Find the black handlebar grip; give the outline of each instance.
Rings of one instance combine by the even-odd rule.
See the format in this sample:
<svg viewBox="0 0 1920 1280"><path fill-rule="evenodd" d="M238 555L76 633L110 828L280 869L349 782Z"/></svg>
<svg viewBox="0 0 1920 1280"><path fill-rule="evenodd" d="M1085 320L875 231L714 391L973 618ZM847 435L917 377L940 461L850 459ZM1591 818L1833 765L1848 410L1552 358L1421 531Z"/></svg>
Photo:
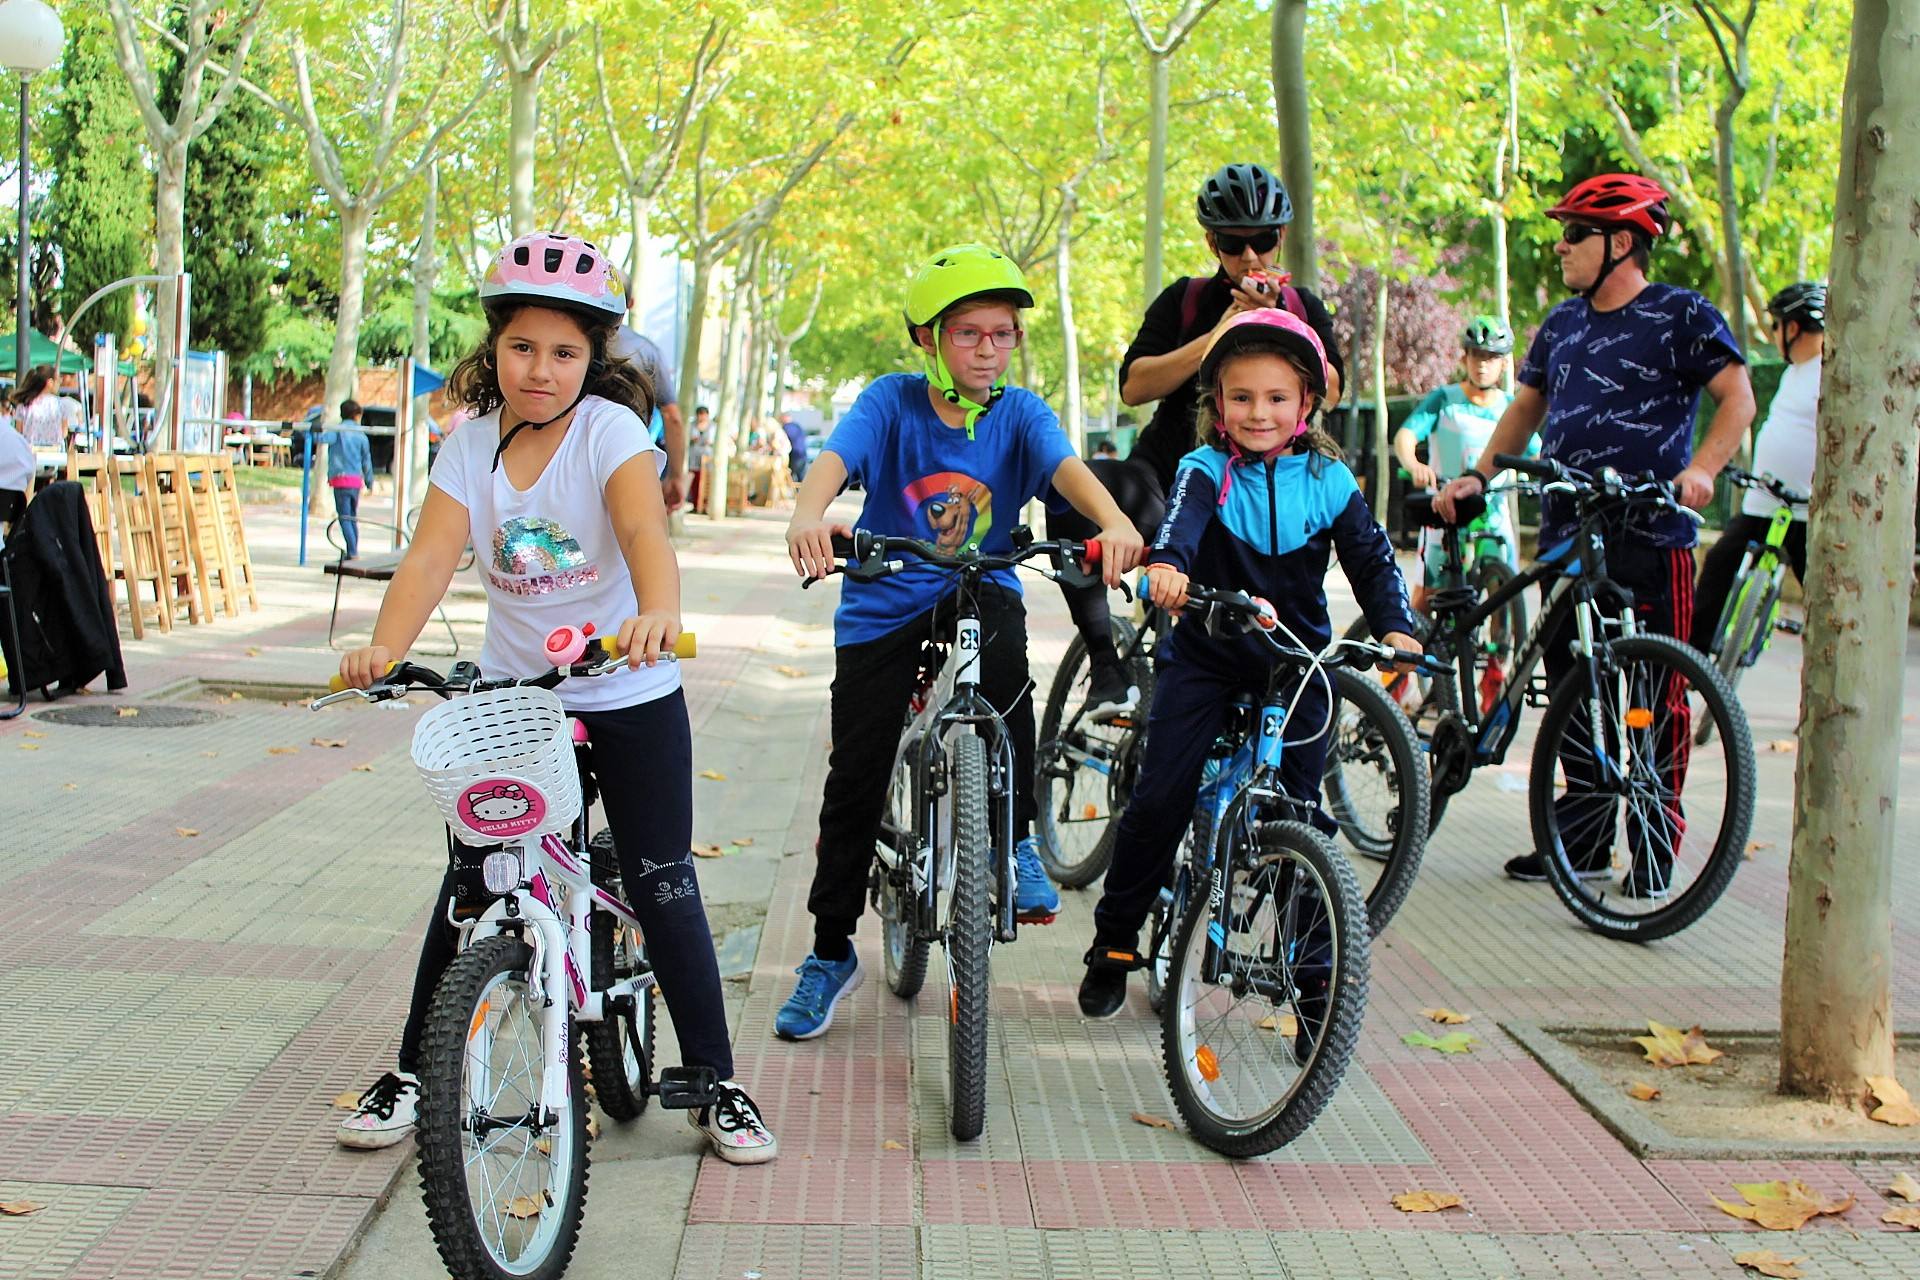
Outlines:
<svg viewBox="0 0 1920 1280"><path fill-rule="evenodd" d="M1501 453L1495 455L1493 460L1496 466L1502 469L1513 470L1539 479L1552 480L1560 478L1561 470L1557 464L1545 460Z"/></svg>

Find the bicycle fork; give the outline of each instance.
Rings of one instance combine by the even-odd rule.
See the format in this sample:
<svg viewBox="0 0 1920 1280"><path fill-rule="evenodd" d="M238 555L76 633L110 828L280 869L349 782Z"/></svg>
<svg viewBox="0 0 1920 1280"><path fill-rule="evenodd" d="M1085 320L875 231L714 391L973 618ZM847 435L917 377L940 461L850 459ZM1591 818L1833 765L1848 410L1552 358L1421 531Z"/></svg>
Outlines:
<svg viewBox="0 0 1920 1280"><path fill-rule="evenodd" d="M1206 982L1219 984L1224 970L1229 926L1233 924L1233 904L1228 901L1227 888L1230 871L1226 834L1238 825L1250 839L1257 825L1256 810L1259 804L1280 798L1277 787L1268 786L1268 780L1276 778L1284 752L1284 733L1289 708L1275 700L1260 707L1253 740L1241 746L1221 768L1210 814L1212 835L1208 897L1210 917L1202 969ZM1237 792L1227 792L1237 778L1246 780ZM1257 901L1251 911L1258 912Z"/></svg>

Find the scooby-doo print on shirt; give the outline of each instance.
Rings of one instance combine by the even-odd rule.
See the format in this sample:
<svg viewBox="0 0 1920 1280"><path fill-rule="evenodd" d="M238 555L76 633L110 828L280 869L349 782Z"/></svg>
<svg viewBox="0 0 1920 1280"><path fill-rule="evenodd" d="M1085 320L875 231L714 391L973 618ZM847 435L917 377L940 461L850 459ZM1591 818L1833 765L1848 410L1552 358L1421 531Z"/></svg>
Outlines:
<svg viewBox="0 0 1920 1280"><path fill-rule="evenodd" d="M963 473L950 471L927 476L906 486L904 497L908 508L925 528L925 537L946 553L955 554L977 550L992 527L991 491L985 483Z"/></svg>

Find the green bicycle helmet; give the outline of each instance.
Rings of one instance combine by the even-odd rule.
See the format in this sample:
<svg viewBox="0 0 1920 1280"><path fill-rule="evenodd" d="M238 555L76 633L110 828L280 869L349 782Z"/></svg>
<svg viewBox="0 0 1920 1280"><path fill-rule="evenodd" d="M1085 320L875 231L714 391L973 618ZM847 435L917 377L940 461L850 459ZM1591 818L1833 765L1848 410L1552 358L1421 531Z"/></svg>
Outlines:
<svg viewBox="0 0 1920 1280"><path fill-rule="evenodd" d="M1004 392L1005 376L996 383L986 405L977 404L959 393L939 351L938 334L940 318L959 303L976 299L1004 302L1019 309L1032 308L1034 300L1017 265L1001 253L978 243L952 246L937 253L918 270L909 286L904 315L910 341L916 341L915 330L925 325L935 328L934 352L923 352L929 379L949 402L968 409L965 427L971 440L975 423Z"/></svg>
<svg viewBox="0 0 1920 1280"><path fill-rule="evenodd" d="M1483 315L1474 317L1465 327L1462 337L1463 349L1483 351L1499 355L1506 355L1512 352L1514 344L1513 334L1508 326L1495 316Z"/></svg>

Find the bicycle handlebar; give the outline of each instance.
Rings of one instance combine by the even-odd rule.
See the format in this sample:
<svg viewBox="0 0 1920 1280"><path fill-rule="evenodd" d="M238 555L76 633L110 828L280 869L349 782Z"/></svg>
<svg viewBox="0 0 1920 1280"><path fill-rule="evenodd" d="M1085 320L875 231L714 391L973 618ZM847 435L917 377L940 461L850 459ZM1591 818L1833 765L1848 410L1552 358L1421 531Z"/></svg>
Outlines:
<svg viewBox="0 0 1920 1280"><path fill-rule="evenodd" d="M1810 502L1810 495L1789 486L1770 474L1755 474L1737 466L1729 465L1723 468L1722 474L1737 487L1762 489L1781 502L1794 506L1807 506Z"/></svg>
<svg viewBox="0 0 1920 1280"><path fill-rule="evenodd" d="M1014 530L1015 546L1011 554L990 554L977 551L955 553L922 539L879 534L857 528L851 538L835 534L832 539L833 554L850 562L832 569L862 583L875 581L921 564L947 569L983 571L1017 566L1042 555L1054 560L1053 576L1071 585L1082 586L1099 583L1099 576L1085 571L1100 562L1101 549L1097 540L1082 542L1065 539L1021 542L1021 536L1031 537L1023 528ZM892 555L914 556L912 564L890 561ZM805 579L803 588L819 579Z"/></svg>
<svg viewBox="0 0 1920 1280"><path fill-rule="evenodd" d="M1704 516L1681 502L1674 484L1649 472L1623 473L1611 467L1602 467L1592 474L1546 458L1531 458L1503 453L1494 455L1494 465L1539 478L1547 489L1558 488L1577 495L1629 506L1659 506L1684 515L1697 524L1704 521Z"/></svg>
<svg viewBox="0 0 1920 1280"><path fill-rule="evenodd" d="M1277 640L1272 633L1278 625L1274 610L1268 601L1239 591L1213 589L1189 583L1187 590L1190 605L1199 604L1196 617L1211 628L1216 626L1214 611L1240 620L1248 629L1259 632L1282 658L1301 666L1317 662L1332 666L1390 669L1405 662L1430 675L1451 675L1455 667L1430 655L1403 650L1376 642L1353 639L1335 640L1319 654Z"/></svg>
<svg viewBox="0 0 1920 1280"><path fill-rule="evenodd" d="M309 703L310 711L354 698L370 702L387 701L411 691L431 692L443 698L517 686L552 688L566 678L599 676L614 673L627 663L627 654L620 649L617 637L605 641L595 640L585 653L584 660L560 666L534 677L485 680L471 662L457 665L451 677L409 662L391 662L384 674L365 689L352 688L338 672L329 679L328 694ZM683 631L667 652L661 655L663 661L689 660L697 655L697 637L692 631Z"/></svg>

